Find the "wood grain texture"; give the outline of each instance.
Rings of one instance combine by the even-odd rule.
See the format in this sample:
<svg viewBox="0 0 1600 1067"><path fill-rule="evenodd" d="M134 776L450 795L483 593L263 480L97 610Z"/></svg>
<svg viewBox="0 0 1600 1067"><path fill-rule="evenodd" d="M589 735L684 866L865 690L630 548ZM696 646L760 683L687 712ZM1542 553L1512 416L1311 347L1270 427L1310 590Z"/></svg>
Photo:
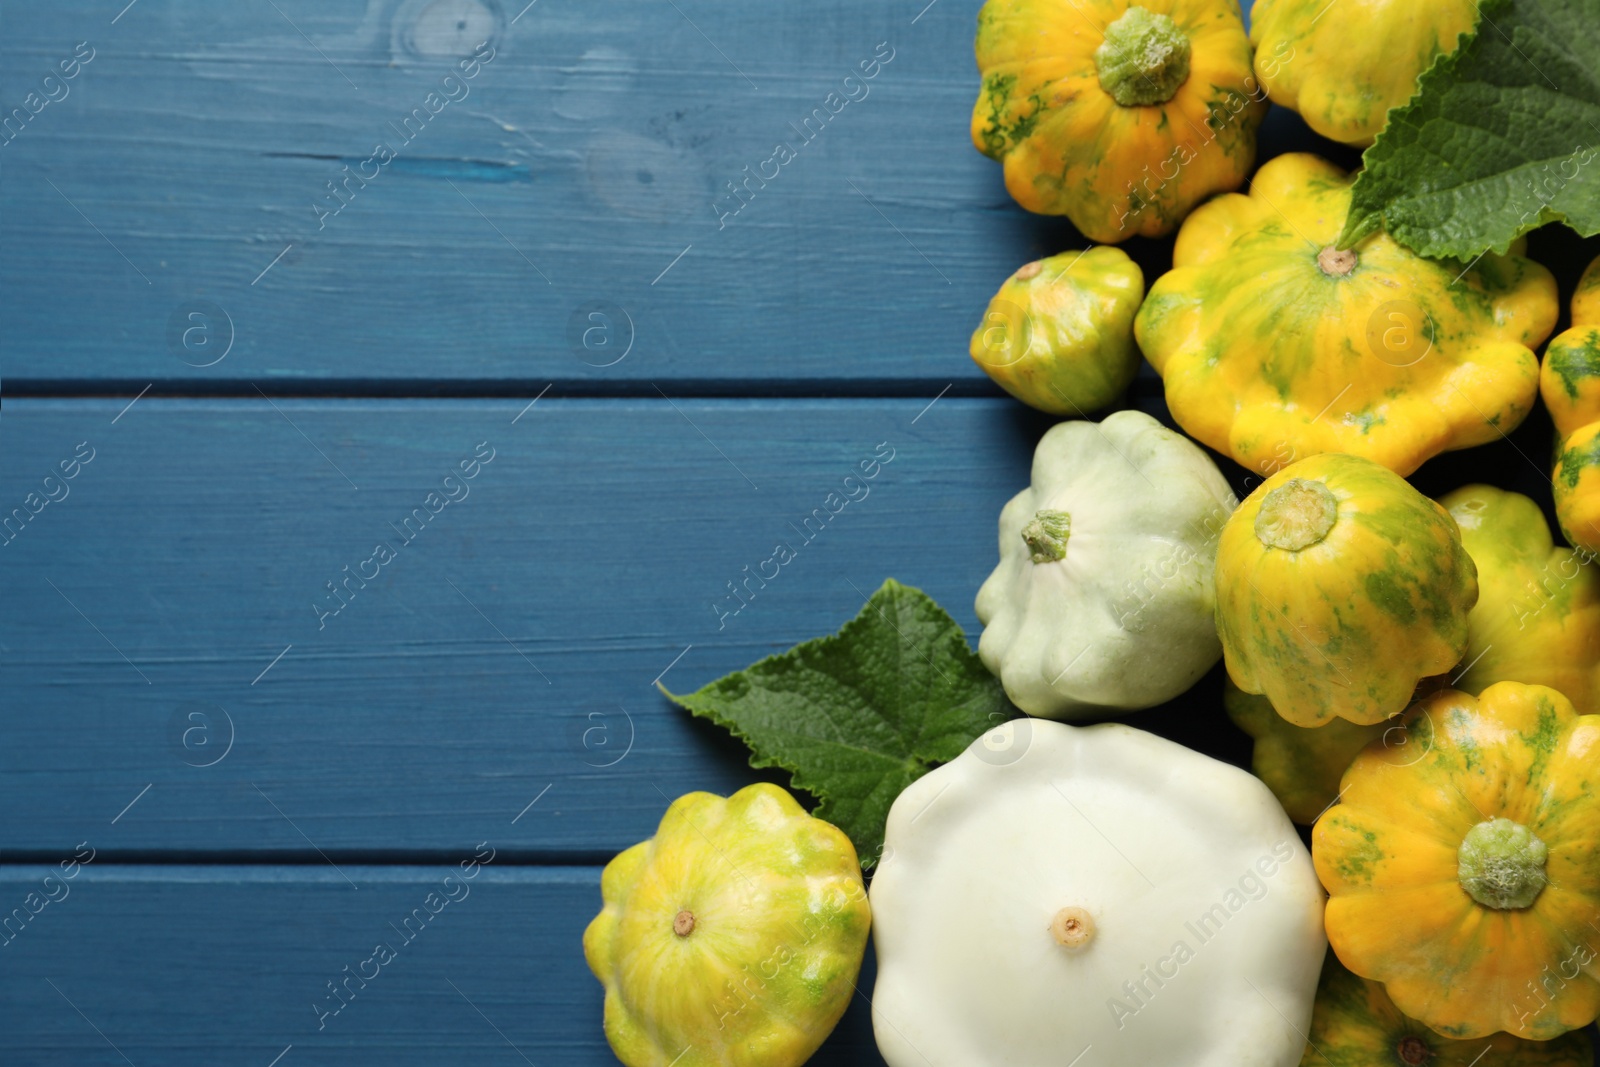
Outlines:
<svg viewBox="0 0 1600 1067"><path fill-rule="evenodd" d="M972 597L995 560L995 516L1026 472L1036 426L1003 401L568 401L549 395L517 417L527 401L137 401L13 401L0 422L2 519L54 484L58 495L0 548L0 692L10 713L0 718L0 849L49 850L84 838L151 785L102 846L126 854L388 852L459 848L492 833L512 853L601 857L648 835L669 798L692 789L731 790L751 779L742 751L720 731L673 708L651 686L659 675L682 692L803 639L836 630L888 575L927 589L976 636ZM798 553L765 587L755 573L782 540ZM45 479L86 442L95 455L71 480ZM428 518L427 494L452 486L468 495ZM456 464L492 449L472 480L444 482ZM380 541L396 553L388 564L369 564ZM866 495L830 516L853 484Z"/></svg>
<svg viewBox="0 0 1600 1067"><path fill-rule="evenodd" d="M88 400L12 401L0 426L7 461L0 482L0 576L7 604L0 630L0 809L8 812L0 848L43 855L116 821L102 847L113 855L406 858L465 846L497 831L499 846L523 858L599 860L649 834L668 799L695 788L727 793L752 779L741 745L665 702L652 681L683 691L841 625L886 576L925 588L977 639L972 597L996 560L995 521L1003 502L1024 484L1035 438L1050 424L1006 400L564 400L549 394L528 409L525 401ZM1418 485L1433 495L1477 479L1547 496L1537 464L1549 426L1535 419L1507 443L1441 457L1419 472ZM1182 699L1129 720L1236 763L1248 760L1244 737L1223 724L1215 675ZM797 553L769 582L757 574L781 540ZM444 480L459 463L493 452L470 480ZM1239 492L1253 484L1227 464ZM380 541L395 558L374 563Z"/></svg>
<svg viewBox="0 0 1600 1067"><path fill-rule="evenodd" d="M466 880L457 864L423 867L158 866L112 865L97 859L65 881L56 866L0 866L0 904L8 912L45 888L58 899L13 929L0 951L0 1053L8 1064L47 1067L251 1065L285 1067L467 1063L484 1065L615 1064L601 1028L602 989L584 964L580 935L601 904L597 868L509 868L499 856ZM878 1064L865 997L858 996L816 1063ZM380 942L393 951L387 964L368 964ZM860 986L870 994L870 968ZM344 1005L328 989L339 984Z"/></svg>
<svg viewBox="0 0 1600 1067"><path fill-rule="evenodd" d="M68 92L0 133L0 392L0 811L0 918L21 906L79 841L97 850L64 897L0 942L0 1062L34 1064L613 1063L577 938L598 906L599 862L652 831L669 798L694 788L728 792L754 779L741 746L664 702L652 680L685 689L840 625L888 574L929 590L977 637L971 597L995 560L994 523L1048 421L997 395L966 355L967 338L993 288L1021 262L1082 244L1068 224L1022 214L967 139L976 0L840 0L758 7L662 0L380 0L209 5L190 0L67 0L0 11L0 119L35 93ZM483 840L498 858L321 1031L314 1005ZM1433 460L1414 479L1428 493L1483 479L1547 499L1548 422L1540 412L1507 442ZM896 457L736 615L727 588L765 560L884 441ZM1184 698L1128 721L1238 764L1249 743L1222 721L1217 671ZM1275 107L1262 130L1262 157L1311 148L1349 167L1356 159ZM1547 227L1529 245L1569 288L1600 243ZM879 1064L861 997L816 1063ZM399 548L334 616L326 585L363 566L379 540ZM726 186L760 167L780 140L806 143L738 208ZM895 56L834 116L826 99L883 41ZM442 78L485 37L496 49L454 102ZM1170 241L1126 245L1151 280L1169 265ZM495 453L468 483L443 481L482 441ZM1148 366L1130 403L1165 416ZM326 199L384 141L397 154ZM812 138L790 128L821 107L827 126ZM427 496L471 491L433 515ZM94 55L62 80L82 41Z"/></svg>
<svg viewBox="0 0 1600 1067"><path fill-rule="evenodd" d="M979 0L904 0L745 7L692 0L614 0L603 13L575 0L475 0L207 5L141 0L112 25L118 4L8 5L0 48L0 102L18 108L82 41L94 55L39 113L0 136L0 283L9 298L0 377L43 381L298 378L325 381L617 381L761 379L984 381L965 349L988 295L1014 267L1072 239L1066 224L1035 225L1005 195L998 167L972 149L966 132L976 84L970 41ZM611 306L612 344L573 351L597 302ZM442 82L483 33L495 55L457 89ZM181 343L187 312L207 304L211 345ZM795 149L792 161L759 171L781 141ZM394 160L365 165L380 143L394 149ZM231 331L233 348L220 364L196 368L216 356ZM632 332L627 358L610 363Z"/></svg>

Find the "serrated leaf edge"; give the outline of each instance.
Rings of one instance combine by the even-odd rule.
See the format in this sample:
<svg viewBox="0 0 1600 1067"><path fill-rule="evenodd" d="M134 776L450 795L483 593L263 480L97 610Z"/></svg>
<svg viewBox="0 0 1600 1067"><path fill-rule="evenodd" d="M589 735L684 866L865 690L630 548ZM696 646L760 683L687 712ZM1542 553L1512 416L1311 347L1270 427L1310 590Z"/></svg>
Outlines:
<svg viewBox="0 0 1600 1067"><path fill-rule="evenodd" d="M836 631L803 640L785 651L767 656L741 669L712 680L689 694L675 694L658 679L654 684L662 695L697 718L705 719L725 729L749 750L748 765L756 770L778 768L790 773L792 786L817 797L818 802L811 815L827 820L834 799L820 788L812 786L806 772L778 756L759 754L743 731L733 722L710 707L699 706L693 698L736 674L746 674L764 665L792 657L804 646L831 640L843 640L847 631L856 623L869 621L869 612L877 613L876 599L886 594L899 598L900 594L908 592L921 597L937 612L941 622L946 623L959 635L970 653L972 647L965 641L965 630L938 601L918 587L906 585L891 577L886 579L857 612ZM862 847L863 843L852 838L862 867L867 870L876 865L877 857Z"/></svg>
<svg viewBox="0 0 1600 1067"><path fill-rule="evenodd" d="M1542 219L1520 229L1507 238L1502 248L1495 243L1465 251L1421 239L1417 235L1387 230L1386 214L1381 210L1370 210L1361 204L1363 189L1377 179L1371 177L1369 156L1386 143L1386 138L1392 138L1396 116L1415 108L1433 83L1453 74L1482 33L1492 14L1502 13L1511 7L1512 0L1484 0L1478 5L1479 21L1472 30L1461 35L1454 50L1437 55L1431 65L1418 76L1417 88L1406 102L1392 108L1386 113L1384 125L1370 146L1362 152L1362 163L1352 187L1350 205L1344 226L1334 245L1339 249L1349 249L1373 233L1382 230L1407 249L1426 258L1470 260L1491 250L1502 255L1516 239L1549 221Z"/></svg>

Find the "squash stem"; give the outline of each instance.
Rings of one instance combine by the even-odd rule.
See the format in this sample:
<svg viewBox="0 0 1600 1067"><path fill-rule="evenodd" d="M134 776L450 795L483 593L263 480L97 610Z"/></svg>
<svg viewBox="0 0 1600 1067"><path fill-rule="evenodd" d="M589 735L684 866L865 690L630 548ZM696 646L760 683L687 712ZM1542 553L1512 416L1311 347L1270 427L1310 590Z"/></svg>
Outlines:
<svg viewBox="0 0 1600 1067"><path fill-rule="evenodd" d="M1093 940L1095 933L1095 925L1089 912L1082 908L1069 906L1061 909L1054 917L1050 925L1050 931L1060 945L1070 951L1077 951L1083 949Z"/></svg>
<svg viewBox="0 0 1600 1067"><path fill-rule="evenodd" d="M1317 263L1322 272L1331 277L1345 277L1354 271L1359 262L1358 254L1352 250L1338 248L1334 245L1328 245L1320 250L1317 257Z"/></svg>
<svg viewBox="0 0 1600 1067"><path fill-rule="evenodd" d="M1400 1062L1408 1067L1420 1067L1433 1058L1434 1054L1424 1039L1414 1034L1403 1037L1398 1043L1396 1053Z"/></svg>
<svg viewBox="0 0 1600 1067"><path fill-rule="evenodd" d="M1071 526L1070 514L1063 511L1045 509L1039 511L1023 528L1020 534L1029 547L1032 562L1039 565L1064 559Z"/></svg>
<svg viewBox="0 0 1600 1067"><path fill-rule="evenodd" d="M1106 27L1103 43L1093 53L1100 86L1120 105L1127 107L1160 105L1172 98L1190 74L1191 45L1188 37L1169 16L1151 12L1139 6L1129 6L1122 15Z"/></svg>
<svg viewBox="0 0 1600 1067"><path fill-rule="evenodd" d="M1296 552L1321 542L1336 523L1338 509L1338 500L1322 481L1293 478L1269 492L1262 503L1256 517L1254 527L1258 540L1270 547Z"/></svg>
<svg viewBox="0 0 1600 1067"><path fill-rule="evenodd" d="M1475 825L1465 836L1458 850L1458 880L1464 890L1480 905L1499 910L1514 910L1530 907L1548 882L1546 871L1548 848L1529 828L1510 819L1496 818Z"/></svg>

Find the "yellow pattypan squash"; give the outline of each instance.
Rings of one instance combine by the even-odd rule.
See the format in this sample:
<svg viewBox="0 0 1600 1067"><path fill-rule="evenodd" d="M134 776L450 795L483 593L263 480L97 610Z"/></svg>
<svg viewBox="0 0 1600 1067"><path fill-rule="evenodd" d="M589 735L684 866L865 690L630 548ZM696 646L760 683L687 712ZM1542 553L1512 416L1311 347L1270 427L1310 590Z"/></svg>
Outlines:
<svg viewBox="0 0 1600 1067"><path fill-rule="evenodd" d="M1240 186L1254 162L1257 128L1267 108L1266 95L1252 75L1252 55L1235 0L990 0L980 10L974 51L982 81L970 128L977 149L1003 163L1006 188L1023 208L1043 214L1066 215L1089 240L1111 244L1133 235L1158 236L1171 232L1194 205L1211 193Z"/></svg>
<svg viewBox="0 0 1600 1067"><path fill-rule="evenodd" d="M1008 393L1032 407L1057 415L1083 415L1116 401L1135 376L1141 357L1133 341L1132 321L1144 294L1143 274L1138 265L1118 249L1100 246L1028 263L1008 278L991 302L969 345L972 358Z"/></svg>
<svg viewBox="0 0 1600 1067"><path fill-rule="evenodd" d="M1512 430L1530 410L1537 390L1538 362L1532 350L1554 327L1559 305L1550 271L1518 254L1485 254L1470 265L1423 259L1379 232L1343 252L1333 247L1349 208L1351 177L1312 154L1289 154L1266 163L1254 177L1250 195L1226 194L1204 205L1186 220L1174 246L1174 269L1156 280L1136 319L1137 341L1165 383L1168 408L1190 436L1263 474L1319 452L1342 451L1367 457L1405 475L1439 452L1487 443Z"/></svg>
<svg viewBox="0 0 1600 1067"><path fill-rule="evenodd" d="M1459 665L1447 674L1423 680L1418 696L1446 685L1474 695L1496 682L1512 681L1549 686L1567 696L1580 714L1600 714L1600 568L1569 548L1555 548L1540 507L1526 496L1484 485L1468 485L1439 500L1457 522L1462 544L1478 570L1479 599L1468 615L1468 643ZM1394 720L1363 726L1335 719L1315 728L1298 727L1279 716L1266 697L1244 693L1229 680L1225 682L1224 705L1231 721L1255 740L1252 767L1296 822L1309 824L1337 798L1341 776L1360 750L1380 737L1392 746L1405 746L1410 737Z"/></svg>
<svg viewBox="0 0 1600 1067"><path fill-rule="evenodd" d="M1447 1036L1465 1040L1501 1031L1541 1041L1589 1024L1600 1011L1600 967L1594 966L1600 941L1600 773L1600 716L1578 716L1567 698L1545 687L1502 681L1476 697L1448 689L1416 704L1402 722L1412 737L1404 747L1375 742L1359 754L1343 778L1341 801L1319 819L1313 831L1313 857L1319 877L1331 896L1325 913L1328 938L1339 959L1356 974L1382 983L1398 1010Z"/></svg>
<svg viewBox="0 0 1600 1067"><path fill-rule="evenodd" d="M1251 11L1250 37L1257 49L1256 72L1272 101L1299 112L1309 126L1324 137L1355 146L1369 146L1385 124L1387 112L1412 98L1418 78L1441 53L1454 52L1460 35L1470 31L1478 18L1476 0L1350 0L1326 20L1330 0L1257 0Z"/></svg>
<svg viewBox="0 0 1600 1067"><path fill-rule="evenodd" d="M1469 612L1478 596L1475 568L1448 513L1387 468L1353 455L1326 453L1299 462L1270 477L1243 502L1222 528L1215 567L1217 624L1229 676L1244 692L1265 694L1279 714L1294 724L1313 727L1336 716L1365 725L1379 722L1404 710L1420 680L1456 665L1466 647Z"/></svg>
<svg viewBox="0 0 1600 1067"><path fill-rule="evenodd" d="M1570 699L1580 714L1600 714L1600 568L1569 548L1555 548L1542 511L1526 496L1483 485L1467 485L1439 501L1457 522L1463 544L1477 567L1480 596L1468 620L1469 639L1462 670L1453 680L1454 687L1475 694L1499 680L1551 686Z"/></svg>
<svg viewBox="0 0 1600 1067"><path fill-rule="evenodd" d="M1371 725L1360 725L1335 718L1313 729L1292 724L1276 712L1267 697L1243 692L1230 680L1225 680L1224 707L1233 723L1254 739L1252 770L1268 787L1294 822L1309 826L1337 798L1341 776L1357 754L1370 742L1379 738L1394 725L1386 721Z"/></svg>
<svg viewBox="0 0 1600 1067"><path fill-rule="evenodd" d="M615 1054L629 1067L792 1067L804 1063L834 1028L853 994L869 931L870 911L855 850L842 830L806 814L789 794L775 785L756 783L726 799L706 793L688 793L669 806L655 837L621 853L606 866L602 879L603 909L584 933L584 949L590 968L605 986L604 1028Z"/></svg>
<svg viewBox="0 0 1600 1067"><path fill-rule="evenodd" d="M1569 542L1591 554L1600 553L1600 257L1586 268L1572 300L1572 327L1550 341L1540 376L1541 395L1552 416L1559 438L1553 474L1557 518Z"/></svg>
<svg viewBox="0 0 1600 1067"><path fill-rule="evenodd" d="M1594 1067L1593 1051L1587 1033L1575 1031L1547 1042L1533 1042L1499 1032L1485 1040L1463 1041L1448 1039L1401 1013L1379 983L1359 978L1341 965L1334 954L1327 955L1313 1008L1309 1040L1300 1067L1477 1067Z"/></svg>

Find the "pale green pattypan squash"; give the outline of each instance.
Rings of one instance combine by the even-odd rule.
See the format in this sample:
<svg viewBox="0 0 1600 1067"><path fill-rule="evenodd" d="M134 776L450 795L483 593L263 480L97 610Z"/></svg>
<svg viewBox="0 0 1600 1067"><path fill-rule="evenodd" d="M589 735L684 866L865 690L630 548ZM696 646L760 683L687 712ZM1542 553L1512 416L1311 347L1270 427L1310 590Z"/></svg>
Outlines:
<svg viewBox="0 0 1600 1067"><path fill-rule="evenodd" d="M872 1002L877 1045L890 1067L1068 1067L1295 1067L1300 1061L1324 953L1323 898L1309 854L1267 786L1242 770L1123 724L1082 727L1020 718L990 731L956 759L915 782L897 797L888 817L884 855L870 888L878 971Z"/></svg>
<svg viewBox="0 0 1600 1067"><path fill-rule="evenodd" d="M1008 502L1000 516L1000 563L978 592L975 612L985 627L978 648L984 664L1001 679L1009 699L1028 714L1060 719L1153 706L1182 694L1218 660L1221 650L1214 623L1213 566L1217 536L1237 503L1221 473L1198 446L1139 411L1115 412L1101 422L1075 421L1058 424L1041 438L1034 455L1031 485Z"/></svg>

